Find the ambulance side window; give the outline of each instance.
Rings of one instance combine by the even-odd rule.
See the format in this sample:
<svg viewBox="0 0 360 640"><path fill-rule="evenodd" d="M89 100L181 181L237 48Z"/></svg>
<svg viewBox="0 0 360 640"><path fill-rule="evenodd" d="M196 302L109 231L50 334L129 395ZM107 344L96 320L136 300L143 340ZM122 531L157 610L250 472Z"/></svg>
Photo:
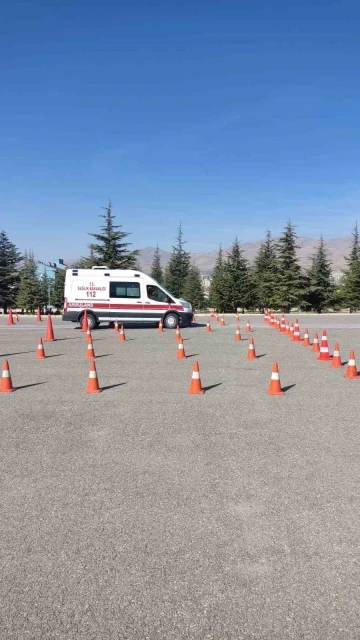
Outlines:
<svg viewBox="0 0 360 640"><path fill-rule="evenodd" d="M159 302L172 303L173 301L163 290L158 287L154 285L147 285L147 295L149 300L151 300Z"/></svg>
<svg viewBox="0 0 360 640"><path fill-rule="evenodd" d="M141 297L140 292L140 282L110 282L110 298L130 298L135 299Z"/></svg>

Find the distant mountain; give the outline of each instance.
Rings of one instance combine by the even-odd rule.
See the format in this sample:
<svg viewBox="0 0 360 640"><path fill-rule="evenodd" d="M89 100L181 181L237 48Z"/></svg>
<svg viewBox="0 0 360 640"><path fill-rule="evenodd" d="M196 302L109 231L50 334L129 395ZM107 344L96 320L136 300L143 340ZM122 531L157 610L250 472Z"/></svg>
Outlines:
<svg viewBox="0 0 360 640"><path fill-rule="evenodd" d="M338 272L345 268L345 261L344 256L348 255L352 240L350 235L349 237L337 238L326 240L329 256L333 263L333 268L334 272ZM320 240L304 237L298 237L297 242L299 246L298 253L301 265L305 268L309 266L311 258ZM202 274L209 275L213 269L218 252L217 250L205 253L193 253L192 258L194 262L199 268ZM139 261L142 271L149 273L155 249L156 248L151 246L140 249L139 256ZM252 262L260 247L262 240L241 244L245 257ZM162 266L166 266L172 252L160 249L160 253ZM76 263L76 259L69 259L64 262L69 265ZM224 248L224 256L228 252L230 248Z"/></svg>

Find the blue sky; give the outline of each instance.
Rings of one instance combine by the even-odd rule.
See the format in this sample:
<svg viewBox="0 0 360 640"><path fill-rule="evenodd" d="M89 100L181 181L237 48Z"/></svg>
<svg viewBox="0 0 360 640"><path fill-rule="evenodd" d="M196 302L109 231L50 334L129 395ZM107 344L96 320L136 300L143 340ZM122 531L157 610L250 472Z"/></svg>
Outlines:
<svg viewBox="0 0 360 640"><path fill-rule="evenodd" d="M171 247L180 219L191 251L210 251L221 242L228 246L237 233L241 241L258 240L268 226L277 234L289 217L297 224L299 235L332 237L349 234L359 213L360 195L359 168L360 130L360 3L353 1L305 0L301 3L264 0L173 2L53 0L14 0L2 5L0 73L0 224L21 249L32 247L39 259L72 258L86 253L87 231L97 231L101 209L111 195L114 211L138 248L159 243L165 250Z"/></svg>

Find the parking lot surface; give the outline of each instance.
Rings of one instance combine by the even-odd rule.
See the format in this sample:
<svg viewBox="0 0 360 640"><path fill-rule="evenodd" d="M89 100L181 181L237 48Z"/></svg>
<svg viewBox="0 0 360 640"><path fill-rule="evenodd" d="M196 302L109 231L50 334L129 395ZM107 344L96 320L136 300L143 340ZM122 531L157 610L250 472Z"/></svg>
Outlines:
<svg viewBox="0 0 360 640"><path fill-rule="evenodd" d="M234 343L236 323L232 315L223 327L212 321L213 333L205 333L205 317L198 317L198 324L182 331L187 360L177 361L174 331L159 333L153 328L126 328L127 342L119 343L115 332L105 327L93 332L97 371L102 394L85 394L89 370L84 334L73 325L54 319L55 343L44 343L47 358L43 361L34 360L38 338L45 335L45 324L22 316L18 325L6 326L6 318L0 318L0 357L9 361L15 393L0 394L1 448L1 539L0 635L3 640L41 639L62 640L180 640L283 640L358 640L360 636L360 419L360 380L345 380L343 370L332 370L328 362L318 362L312 351L269 328L260 316L249 316L254 332L245 334L246 315L239 320L243 341ZM337 340L344 362L354 347L360 369L360 316L299 316L302 334L327 328L331 353ZM273 360L278 360L285 397L266 396ZM205 395L187 395L194 360L198 360ZM246 361L249 334L254 338L258 360Z"/></svg>

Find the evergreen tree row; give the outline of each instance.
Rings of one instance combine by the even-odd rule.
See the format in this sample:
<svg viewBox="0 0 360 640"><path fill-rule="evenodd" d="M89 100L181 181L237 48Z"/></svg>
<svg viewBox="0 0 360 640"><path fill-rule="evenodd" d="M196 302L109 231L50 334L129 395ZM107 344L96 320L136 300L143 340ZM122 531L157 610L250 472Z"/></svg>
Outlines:
<svg viewBox="0 0 360 640"><path fill-rule="evenodd" d="M312 259L310 268L306 271L301 268L297 254L297 237L294 225L289 221L277 242L272 238L270 230L266 232L266 236L252 264L246 258L237 238L226 256L221 247L213 270L209 296L205 297L203 283L199 269L192 263L190 254L187 250L181 224L168 264L162 268L159 246L155 251L150 275L174 296L188 300L195 308L214 307L220 312L235 312L239 309L253 310L271 308L288 312L294 307L320 313L326 309L348 308L352 311L360 310L360 240L357 224L354 229L351 251L346 259L347 265L340 282L336 284L333 279L331 263L322 237ZM55 281L49 280L45 271L39 278L33 253L29 252L23 257L3 230L0 234L0 307L6 311L11 305L32 311L39 306L47 306L50 292L50 303L61 309L63 299L65 273L61 270L56 271ZM79 260L77 266L81 268L104 265L112 269L140 269L138 262L138 251L130 249L131 244L127 239L130 234L115 224L111 201L101 216L104 220L99 233L88 234L96 240L89 245L89 255Z"/></svg>
<svg viewBox="0 0 360 640"><path fill-rule="evenodd" d="M159 247L156 248L150 275L177 297L183 297L192 303L195 308L203 308L204 305L216 308L220 313L240 310L262 310L267 307L288 312L293 308L320 313L329 309L350 308L350 311L360 310L360 241L357 224L354 230L350 255L346 258L347 267L340 282L337 286L333 279L332 266L322 237L307 270L301 268L297 254L297 235L294 226L290 220L276 243L268 230L252 265L246 258L236 237L229 253L225 257L221 245L213 271L209 295L206 301L201 275L198 268L191 264L190 254L186 250L181 226L169 261L165 269L162 268Z"/></svg>
<svg viewBox="0 0 360 640"><path fill-rule="evenodd" d="M48 277L45 267L42 274L38 275L35 257L32 251L26 252L23 257L14 244L10 242L5 231L0 231L0 306L6 314L9 307L19 308L27 312L33 312L39 307L47 307L49 303L61 310L63 304L65 271L57 269L54 280Z"/></svg>

